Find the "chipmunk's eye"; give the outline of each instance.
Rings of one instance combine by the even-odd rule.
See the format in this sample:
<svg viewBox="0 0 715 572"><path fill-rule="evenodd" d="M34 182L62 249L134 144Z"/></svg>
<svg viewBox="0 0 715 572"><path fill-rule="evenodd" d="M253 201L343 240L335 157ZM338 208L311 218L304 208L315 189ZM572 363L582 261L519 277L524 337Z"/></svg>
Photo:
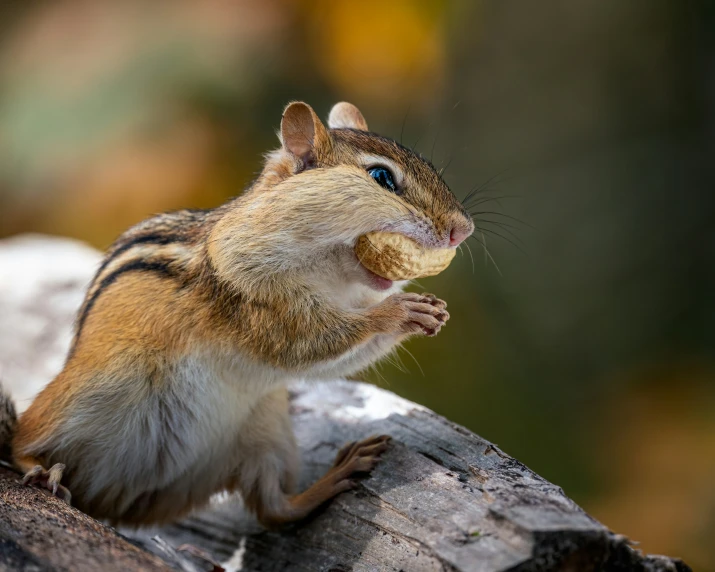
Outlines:
<svg viewBox="0 0 715 572"><path fill-rule="evenodd" d="M367 171L374 180L382 187L396 194L400 194L391 172L386 168L381 166L377 166L368 169Z"/></svg>

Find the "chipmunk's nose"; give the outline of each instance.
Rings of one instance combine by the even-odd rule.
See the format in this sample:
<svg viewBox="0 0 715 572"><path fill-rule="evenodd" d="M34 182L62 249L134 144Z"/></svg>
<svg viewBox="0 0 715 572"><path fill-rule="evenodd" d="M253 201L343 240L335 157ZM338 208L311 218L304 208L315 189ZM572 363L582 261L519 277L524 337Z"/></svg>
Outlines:
<svg viewBox="0 0 715 572"><path fill-rule="evenodd" d="M468 238L472 233L474 229L472 224L465 223L460 222L455 224L452 228L450 232L449 239L449 246L456 246Z"/></svg>

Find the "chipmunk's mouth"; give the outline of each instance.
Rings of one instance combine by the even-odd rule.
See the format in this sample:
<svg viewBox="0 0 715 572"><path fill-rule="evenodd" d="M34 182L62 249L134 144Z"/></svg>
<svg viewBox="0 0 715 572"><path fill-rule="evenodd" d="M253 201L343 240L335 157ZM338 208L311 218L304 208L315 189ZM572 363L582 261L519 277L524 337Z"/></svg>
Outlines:
<svg viewBox="0 0 715 572"><path fill-rule="evenodd" d="M376 290L381 291L387 290L393 286L393 281L378 275L368 269L360 261L359 265L364 274L366 279L365 281L367 285Z"/></svg>

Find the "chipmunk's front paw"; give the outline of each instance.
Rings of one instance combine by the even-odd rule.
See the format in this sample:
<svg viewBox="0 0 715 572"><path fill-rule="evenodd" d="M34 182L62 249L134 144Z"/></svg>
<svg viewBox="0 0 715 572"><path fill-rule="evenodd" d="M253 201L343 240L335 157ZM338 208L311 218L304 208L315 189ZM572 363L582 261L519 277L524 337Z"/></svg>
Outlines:
<svg viewBox="0 0 715 572"><path fill-rule="evenodd" d="M22 485L35 485L46 489L52 492L52 494L63 500L69 504L71 503L71 495L70 490L60 484L65 467L65 464L57 463L48 470L44 469L41 465L36 465L25 474L22 481Z"/></svg>
<svg viewBox="0 0 715 572"><path fill-rule="evenodd" d="M432 294L398 293L389 297L380 305L387 319L392 321L391 325L393 330L399 333L410 334L421 333L427 336L435 336L450 317L446 309L447 304Z"/></svg>

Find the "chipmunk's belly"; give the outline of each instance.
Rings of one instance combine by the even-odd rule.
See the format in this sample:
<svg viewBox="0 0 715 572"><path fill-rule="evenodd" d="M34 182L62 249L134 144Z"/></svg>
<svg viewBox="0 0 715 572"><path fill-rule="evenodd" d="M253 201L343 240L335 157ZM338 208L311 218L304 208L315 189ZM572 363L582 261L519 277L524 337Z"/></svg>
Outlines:
<svg viewBox="0 0 715 572"><path fill-rule="evenodd" d="M314 364L301 374L303 378L310 379L338 379L355 374L369 367L387 355L399 344L400 339L405 336L390 334L379 334L374 336L369 340L354 347L340 356ZM366 309L379 304L392 294L402 291L407 282L396 282L391 289L379 292L360 284L356 284L342 288L334 287L330 293L331 299L336 306L346 310L357 309ZM320 284L314 286L319 289Z"/></svg>
<svg viewBox="0 0 715 572"><path fill-rule="evenodd" d="M158 382L156 392L145 396L136 408L123 414L124 419L110 419L111 411L98 409L94 416L105 417L106 434L99 436L96 422L94 431L64 455L59 451L53 456L71 469L69 483L75 505L93 516L117 523L148 524L174 520L193 508L205 504L211 495L225 486L241 459L240 440L241 429L256 404L283 380L283 376L258 370L256 366L236 356L229 358L208 353L185 357L164 372L167 379Z"/></svg>

